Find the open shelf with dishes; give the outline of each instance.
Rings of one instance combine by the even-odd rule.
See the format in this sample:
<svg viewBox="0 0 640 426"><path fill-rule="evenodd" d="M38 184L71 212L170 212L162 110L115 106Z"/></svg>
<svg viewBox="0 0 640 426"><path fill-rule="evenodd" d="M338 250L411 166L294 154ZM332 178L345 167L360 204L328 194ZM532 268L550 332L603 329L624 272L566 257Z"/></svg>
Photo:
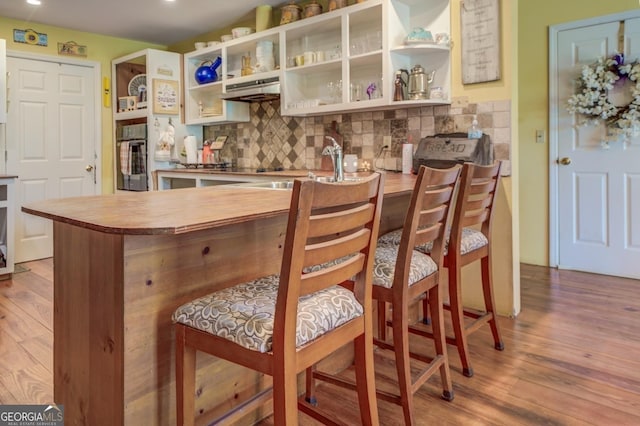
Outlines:
<svg viewBox="0 0 640 426"><path fill-rule="evenodd" d="M113 121L114 191L144 191L153 189L153 171L160 169L173 167L173 161L178 161L182 139L188 132L181 119L183 106L181 100L183 88L181 54L153 49L145 49L112 60L112 74L111 83ZM160 139L169 140L173 143L162 146Z"/></svg>
<svg viewBox="0 0 640 426"><path fill-rule="evenodd" d="M283 75L284 83L282 109L283 115L310 115L342 111L393 108L402 105L436 105L449 103L451 79L449 36L450 30L450 9L449 0L369 0L312 18L291 24L289 28L285 28L285 54L281 60L286 62ZM418 75L422 71L424 84L421 91L415 91L413 100L409 95L407 85L412 70ZM394 101L395 77L397 70L407 70L402 74L403 100ZM311 55L313 64L309 67L305 53L324 50L321 61ZM430 36L423 39L414 40L409 36L418 30L418 34ZM331 74L325 69L327 59L332 63ZM431 88L435 89L431 98ZM300 65L298 59L305 65Z"/></svg>
<svg viewBox="0 0 640 426"><path fill-rule="evenodd" d="M271 77L280 81L281 115L310 115L353 110L393 108L402 105L437 105L450 103L451 70L450 29L450 0L368 0L318 15L238 38L186 54L184 64L187 80L206 61L212 61L219 55L222 59L218 78L221 84L187 89L186 114L187 123L213 122L215 117L206 117L204 121L197 112L225 98L240 83L255 82ZM229 111L233 101L221 101L218 107L220 121L245 121ZM407 70L401 76L404 89L402 100L394 100L395 77L398 70ZM421 78L421 87L410 97L407 88L411 71ZM268 62L258 60L265 51ZM431 88L435 89L431 98Z"/></svg>
<svg viewBox="0 0 640 426"><path fill-rule="evenodd" d="M183 62L186 91L185 96L185 125L203 125L216 123L249 121L249 108L247 104L239 102L226 101L221 98L224 88L224 82L231 77L228 71L229 67L226 63L226 51L222 44L198 50L184 55Z"/></svg>

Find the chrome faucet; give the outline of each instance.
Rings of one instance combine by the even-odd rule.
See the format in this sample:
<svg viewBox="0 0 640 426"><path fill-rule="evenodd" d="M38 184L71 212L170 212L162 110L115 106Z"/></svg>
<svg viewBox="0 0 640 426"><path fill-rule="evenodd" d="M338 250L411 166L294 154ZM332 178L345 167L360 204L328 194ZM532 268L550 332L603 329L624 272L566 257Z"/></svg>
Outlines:
<svg viewBox="0 0 640 426"><path fill-rule="evenodd" d="M325 136L325 138L332 141L332 146L327 146L322 150L322 155L330 155L331 157L334 169L334 182L341 182L344 180L343 163L343 155L341 146L337 142L333 137L329 136Z"/></svg>

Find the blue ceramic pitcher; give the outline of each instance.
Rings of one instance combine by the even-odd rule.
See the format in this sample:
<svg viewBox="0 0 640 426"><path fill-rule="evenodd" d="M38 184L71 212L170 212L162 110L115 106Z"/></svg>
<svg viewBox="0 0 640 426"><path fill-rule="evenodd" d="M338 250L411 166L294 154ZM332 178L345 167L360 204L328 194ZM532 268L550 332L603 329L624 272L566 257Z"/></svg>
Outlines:
<svg viewBox="0 0 640 426"><path fill-rule="evenodd" d="M209 61L204 62L201 66L196 69L195 75L195 79L198 84L204 84L213 82L218 79L217 69L221 64L222 60L219 55L213 62Z"/></svg>

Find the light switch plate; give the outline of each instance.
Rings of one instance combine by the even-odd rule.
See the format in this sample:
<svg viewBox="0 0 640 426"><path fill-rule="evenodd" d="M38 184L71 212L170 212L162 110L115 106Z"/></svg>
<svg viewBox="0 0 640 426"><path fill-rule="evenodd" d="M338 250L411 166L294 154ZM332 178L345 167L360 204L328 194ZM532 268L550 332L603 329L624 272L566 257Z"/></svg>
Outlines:
<svg viewBox="0 0 640 426"><path fill-rule="evenodd" d="M536 130L536 143L537 143L541 144L545 142L545 131L543 130Z"/></svg>

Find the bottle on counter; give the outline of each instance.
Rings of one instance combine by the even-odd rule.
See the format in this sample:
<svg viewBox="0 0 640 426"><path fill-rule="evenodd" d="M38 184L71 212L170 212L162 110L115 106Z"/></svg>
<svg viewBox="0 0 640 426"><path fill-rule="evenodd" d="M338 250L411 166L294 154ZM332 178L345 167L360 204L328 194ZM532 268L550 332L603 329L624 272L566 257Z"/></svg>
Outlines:
<svg viewBox="0 0 640 426"><path fill-rule="evenodd" d="M202 164L207 164L211 163L211 156L210 141L206 139L203 143L202 156Z"/></svg>
<svg viewBox="0 0 640 426"><path fill-rule="evenodd" d="M472 123L468 131L468 138L471 139L478 139L482 137L482 131L479 127L476 114L475 116L474 114Z"/></svg>

